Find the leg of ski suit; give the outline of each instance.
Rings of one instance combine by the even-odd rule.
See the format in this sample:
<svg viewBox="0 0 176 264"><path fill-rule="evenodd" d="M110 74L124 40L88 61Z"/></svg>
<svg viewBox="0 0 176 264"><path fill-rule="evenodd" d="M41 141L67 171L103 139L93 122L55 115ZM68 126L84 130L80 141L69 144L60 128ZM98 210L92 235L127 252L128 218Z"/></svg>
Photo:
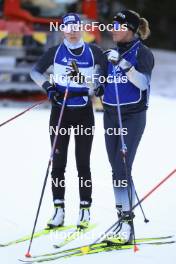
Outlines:
<svg viewBox="0 0 176 264"><path fill-rule="evenodd" d="M90 162L90 157L91 149L92 145L93 135L80 134L79 130L79 135L75 135L75 151L77 168L78 172L79 181L80 201L86 201L91 203L92 185L91 181ZM52 168L52 184L53 200L64 200L65 190L65 175L64 175L67 162L67 155L70 136L67 133L64 135L59 134L58 136L55 153L54 154ZM94 126L94 119L92 107L88 106L80 109L76 108L66 108L64 111L63 118L61 124L61 128L67 130L72 127L75 128L78 126L83 128L82 129L88 128L92 129L92 126ZM60 107L53 107L51 112L50 121L50 126L56 127L60 112ZM53 142L54 134L51 134L51 142ZM59 183L61 184L54 184Z"/></svg>
<svg viewBox="0 0 176 264"><path fill-rule="evenodd" d="M114 191L116 203L117 208L121 208L123 212L124 211L130 211L130 207L128 195L128 191L127 184L129 184L129 177L131 177L132 166L138 146L145 128L146 120L146 111L142 111L142 112L126 114L127 115L122 115L123 128L127 128L127 135L124 135L124 140L127 147L127 155L126 159L128 172L128 180L126 177L125 169L122 157L120 135L109 135L105 132L105 137L106 147L108 155L109 160L112 168L113 184ZM119 123L116 109L106 109L104 115L104 127L106 132L108 128L116 128L116 133L118 133ZM134 206L134 200L135 194L133 184L132 186L132 201ZM127 180L126 185L122 184Z"/></svg>

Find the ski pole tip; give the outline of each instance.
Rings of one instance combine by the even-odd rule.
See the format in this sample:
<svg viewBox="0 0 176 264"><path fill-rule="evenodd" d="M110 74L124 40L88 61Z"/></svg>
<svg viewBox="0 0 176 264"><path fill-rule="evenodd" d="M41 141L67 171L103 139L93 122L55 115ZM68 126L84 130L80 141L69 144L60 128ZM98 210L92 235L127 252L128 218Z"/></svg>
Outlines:
<svg viewBox="0 0 176 264"><path fill-rule="evenodd" d="M139 251L139 247L136 245L134 245L134 252L137 253L135 252Z"/></svg>
<svg viewBox="0 0 176 264"><path fill-rule="evenodd" d="M86 254L90 251L90 247L88 246L83 247L81 248L81 252L84 254Z"/></svg>
<svg viewBox="0 0 176 264"><path fill-rule="evenodd" d="M30 258L31 258L31 255L28 251L25 255L25 257Z"/></svg>

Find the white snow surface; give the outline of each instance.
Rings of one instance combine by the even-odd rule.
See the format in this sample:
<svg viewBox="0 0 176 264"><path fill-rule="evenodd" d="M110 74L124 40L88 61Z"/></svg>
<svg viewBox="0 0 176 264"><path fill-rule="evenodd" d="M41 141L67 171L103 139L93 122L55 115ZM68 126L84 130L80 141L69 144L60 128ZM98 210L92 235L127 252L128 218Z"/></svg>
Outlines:
<svg viewBox="0 0 176 264"><path fill-rule="evenodd" d="M50 152L50 145L48 129L50 109L38 108L27 113L23 116L0 128L0 159L1 163L0 184L0 243L20 237L31 232L45 174ZM175 138L176 132L176 101L172 98L159 96L154 93L150 100L150 107L147 114L147 125L137 153L133 168L133 177L138 194L141 198L156 184L176 167L175 156L176 142ZM86 244L93 241L112 224L116 221L116 213L111 178L111 169L108 160L104 142L103 127L103 113L95 113L96 127L91 158L91 163L93 183L93 203L91 211L91 221L98 224L97 228L90 232L91 236L76 240L64 248L67 248ZM170 235L176 235L176 207L175 196L176 174L165 183L142 204L150 223L145 224L139 208L135 212L136 216L135 223L136 237L146 237ZM84 264L92 263L123 263L148 264L165 263L174 264L176 257L176 244L171 245L153 246L140 246L140 251L135 253L131 250L109 252L53 261L48 263L61 263L78 264L84 262ZM74 155L74 141L72 136L69 148L66 176L66 215L65 224L76 224L79 210L79 204L78 181ZM0 249L0 259L2 264L19 264L18 258L23 258L28 246L28 242L18 244ZM49 177L36 230L43 228L53 212L52 198ZM32 245L31 254L37 254L55 251L52 244L61 241L61 237L53 238L49 235L35 239ZM25 106L14 107L0 107L0 123L23 110ZM157 69L155 70L152 89L157 87ZM176 77L172 75L174 79L176 85Z"/></svg>

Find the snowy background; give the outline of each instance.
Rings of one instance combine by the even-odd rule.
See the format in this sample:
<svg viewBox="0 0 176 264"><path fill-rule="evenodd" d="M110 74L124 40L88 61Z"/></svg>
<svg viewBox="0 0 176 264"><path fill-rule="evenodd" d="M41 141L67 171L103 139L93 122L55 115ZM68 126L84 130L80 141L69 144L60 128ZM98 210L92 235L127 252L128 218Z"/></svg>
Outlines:
<svg viewBox="0 0 176 264"><path fill-rule="evenodd" d="M0 129L0 162L1 166L0 175L0 243L17 238L31 232L45 173L50 151L50 145L48 132L49 108L42 107L31 111ZM176 142L175 138L176 132L176 53L170 52L155 51L156 61L152 84L152 93L148 115L147 126L136 157L133 169L134 181L140 198L164 177L176 167L175 156ZM91 160L92 173L94 186L93 191L93 203L91 211L91 220L99 225L93 230L90 237L75 241L67 247L73 247L91 242L97 238L99 234L116 221L116 216L113 193L111 182L111 170L109 165L105 148L103 130L102 113L95 113L96 123L96 132L93 145ZM151 223L145 224L139 209L136 210L135 226L136 232L136 237L146 237L170 235L176 235L176 204L175 200L176 179L175 175L142 204L146 214ZM128 264L149 263L165 263L174 264L176 257L176 244L160 246L141 246L139 252L134 254L133 250L123 251L116 251L81 257L76 257L65 260L57 260L50 263L61 263L77 264L82 263L87 264L91 262L98 263L112 263L116 261ZM66 196L66 215L65 224L76 224L79 210L78 182L74 156L74 146L72 137L70 144L66 180L67 185ZM2 264L14 264L19 263L17 259L24 256L29 242L25 242L17 245L4 248L0 248L0 258ZM37 230L43 228L53 212L52 198L49 178L38 223ZM34 240L32 247L32 254L54 251L52 245L60 239L60 237L53 239L50 235ZM1 103L0 114L0 123L23 110L29 105L4 107Z"/></svg>

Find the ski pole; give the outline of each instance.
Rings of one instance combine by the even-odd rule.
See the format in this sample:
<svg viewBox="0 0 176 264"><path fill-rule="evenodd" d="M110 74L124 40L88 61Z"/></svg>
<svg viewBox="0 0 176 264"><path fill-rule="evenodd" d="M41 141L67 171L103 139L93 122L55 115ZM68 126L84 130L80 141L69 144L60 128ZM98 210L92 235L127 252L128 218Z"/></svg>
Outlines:
<svg viewBox="0 0 176 264"><path fill-rule="evenodd" d="M29 244L29 246L26 254L24 255L27 257L31 257L31 256L30 252L32 243L35 230L39 214L43 198L46 185L49 173L50 167L52 162L55 149L58 136L58 135L56 132L53 143L50 156L48 163L48 164L44 181L41 194L37 211L33 227L31 237ZM68 95L69 87L69 83L67 78L67 88L66 88L63 101L60 114L59 117L57 126L59 130L59 127L60 129L62 119L65 106L67 97Z"/></svg>
<svg viewBox="0 0 176 264"><path fill-rule="evenodd" d="M117 110L119 122L120 129L122 132L122 120L121 115L120 102L119 98L118 87L116 81L115 82L115 89L117 105ZM127 151L127 147L125 143L123 134L121 133L120 133L122 149L122 153L125 167L126 165L126 159ZM140 203L140 208L144 217L144 222L146 223L150 222L149 221L146 217L143 209L141 204ZM135 192L136 197L139 202L139 198L133 181L131 177L130 181L133 185ZM115 72L115 66L113 62L112 61L113 71L114 79L116 75ZM131 185L131 190L132 188L132 184ZM127 174L126 176L129 178ZM132 189L131 192L132 194Z"/></svg>
<svg viewBox="0 0 176 264"><path fill-rule="evenodd" d="M34 108L40 105L46 101L46 99L45 99L41 101L33 105L32 105L25 110L16 115L0 124L0 128L1 127L17 118L29 111Z"/></svg>
<svg viewBox="0 0 176 264"><path fill-rule="evenodd" d="M172 176L176 173L176 169L175 169L170 173L157 184L149 191L144 195L144 197L139 200L140 201L136 203L132 208L133 211L136 207L137 207L153 193ZM111 230L112 229L122 220L124 219L125 215L124 215L117 220L119 221L117 221L111 226L98 238L92 243L89 246L90 249L92 245L96 243L107 235Z"/></svg>
<svg viewBox="0 0 176 264"><path fill-rule="evenodd" d="M127 151L127 147L125 143L123 134L121 132L123 127L122 124L122 118L120 106L120 102L119 95L118 86L116 80L116 78L115 65L113 61L111 61L113 69L113 75L114 79L115 91L117 105L117 112L119 124L120 129L120 133L121 145L122 158L124 165L126 179L129 184L127 187L128 197L129 201L130 213L131 216L132 212L132 202L133 190L131 177L128 175L128 171L126 159ZM137 245L136 247L135 236L135 232L133 218L132 216L132 222L131 220L132 226L132 230L134 238L134 246L136 251L138 250Z"/></svg>
<svg viewBox="0 0 176 264"><path fill-rule="evenodd" d="M116 80L114 81L115 87L115 92L116 96L117 108L118 117L119 121L120 130L121 132L123 127L122 124L122 119L121 114L120 103L118 89ZM122 149L121 149L123 154L125 155L127 151L127 149L126 145L124 141L124 137L122 133L120 133L120 134ZM112 62L113 68L113 72L114 78L116 77L115 68L115 66Z"/></svg>

